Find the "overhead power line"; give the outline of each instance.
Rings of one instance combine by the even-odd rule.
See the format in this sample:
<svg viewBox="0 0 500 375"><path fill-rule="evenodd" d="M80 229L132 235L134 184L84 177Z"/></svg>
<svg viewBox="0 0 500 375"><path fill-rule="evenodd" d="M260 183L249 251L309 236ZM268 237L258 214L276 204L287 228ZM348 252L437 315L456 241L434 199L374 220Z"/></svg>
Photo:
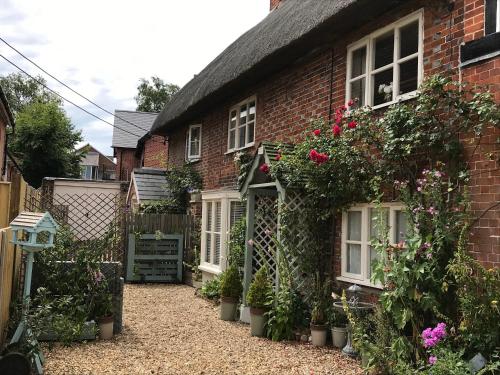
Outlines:
<svg viewBox="0 0 500 375"><path fill-rule="evenodd" d="M131 135L141 138L143 136L131 132L125 129L121 128L114 124L100 117L80 106L68 99L49 87L41 81L33 76L17 65L1 54L0 55L3 59L12 65L36 82L63 100L69 103L93 117L113 127ZM143 130L145 129L140 128Z"/></svg>
<svg viewBox="0 0 500 375"><path fill-rule="evenodd" d="M72 92L85 100L98 108L104 112L117 118L137 128L146 132L151 129L145 129L115 114L104 108L87 97L81 94L53 75L47 71L35 62L25 55L4 39L0 36L0 40L17 53L36 67L57 82L68 89Z"/></svg>

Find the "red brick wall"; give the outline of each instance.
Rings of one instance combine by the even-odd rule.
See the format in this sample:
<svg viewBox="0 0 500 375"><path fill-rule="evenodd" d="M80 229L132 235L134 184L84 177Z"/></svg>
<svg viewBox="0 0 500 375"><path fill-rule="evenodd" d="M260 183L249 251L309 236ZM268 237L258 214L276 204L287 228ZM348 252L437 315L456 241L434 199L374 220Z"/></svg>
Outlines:
<svg viewBox="0 0 500 375"><path fill-rule="evenodd" d="M202 159L195 166L203 175L205 190L236 187L236 173L233 160L234 154L226 154L229 107L252 95L257 95L256 145L263 141L278 141L293 142L300 138L311 118L320 117L327 119L330 107L329 98L332 60L333 64L333 107L343 105L345 97L346 55L347 45L388 24L420 8L424 8L424 74L428 75L449 70L459 66L459 47L464 39L482 36L478 25L482 25L483 1L458 0L451 15L447 8L447 2L425 1L412 1L379 19L356 30L323 50L303 59L301 63L294 65L237 95L192 123L202 123ZM500 200L500 176L498 172L498 162L486 160L480 151L494 151L498 154L498 145L493 144L498 134L498 129L490 129L484 140L491 144L470 156L474 162L470 168L480 172L471 182L473 208L477 213ZM499 207L489 212L479 223L479 227L473 231L472 248L478 258L487 266L500 265L499 234ZM490 83L498 101L500 101L499 78L499 58L462 70L462 78L477 83ZM169 163L184 163L186 126L170 133ZM340 248L338 240L334 250L338 254ZM462 137L467 142L467 134ZM335 237L340 240L340 232ZM457 72L456 79L461 78ZM254 152L255 148L248 151Z"/></svg>
<svg viewBox="0 0 500 375"><path fill-rule="evenodd" d="M272 10L283 0L270 0L270 10Z"/></svg>
<svg viewBox="0 0 500 375"><path fill-rule="evenodd" d="M143 152L143 166L153 168L166 168L167 164L168 150L168 144L163 137L159 136L153 136L145 142Z"/></svg>
<svg viewBox="0 0 500 375"><path fill-rule="evenodd" d="M117 161L116 168L116 179L120 181L130 181L131 172L132 172L134 168L139 167L140 160L135 156L135 149L121 148L115 148L116 157Z"/></svg>

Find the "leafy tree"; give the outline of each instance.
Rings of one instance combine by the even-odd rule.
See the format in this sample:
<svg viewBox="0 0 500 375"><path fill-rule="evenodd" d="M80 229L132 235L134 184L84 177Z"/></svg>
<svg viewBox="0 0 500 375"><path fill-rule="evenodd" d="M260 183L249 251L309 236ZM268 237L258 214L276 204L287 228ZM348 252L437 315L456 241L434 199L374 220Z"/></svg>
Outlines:
<svg viewBox="0 0 500 375"><path fill-rule="evenodd" d="M29 184L36 188L40 186L43 178L48 176L55 177L78 177L80 173L80 160L83 154L75 152L75 145L82 140L81 132L75 130L65 112L60 106L58 102L50 101L46 103L35 101L26 105L24 109L17 114L15 132L10 141L10 148L14 155L19 158L24 177Z"/></svg>
<svg viewBox="0 0 500 375"><path fill-rule="evenodd" d="M6 76L0 77L0 85L6 96L10 108L15 116L29 105L35 102L45 103L54 102L60 105L62 104L61 99L34 80L26 77L20 73L12 73ZM46 83L45 79L39 76L36 79L44 84Z"/></svg>
<svg viewBox="0 0 500 375"><path fill-rule="evenodd" d="M140 79L140 83L138 87L138 94L135 98L137 105L137 111L150 112L160 112L164 107L172 98L179 89L179 86L165 82L160 78L153 76L150 81L143 78Z"/></svg>

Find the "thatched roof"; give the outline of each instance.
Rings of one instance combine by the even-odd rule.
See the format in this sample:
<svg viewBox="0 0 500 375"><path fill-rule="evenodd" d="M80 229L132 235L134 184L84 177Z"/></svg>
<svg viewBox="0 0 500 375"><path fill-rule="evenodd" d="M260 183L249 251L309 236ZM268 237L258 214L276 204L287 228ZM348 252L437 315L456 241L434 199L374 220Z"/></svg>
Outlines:
<svg viewBox="0 0 500 375"><path fill-rule="evenodd" d="M386 11L405 0L285 0L261 22L241 36L179 91L162 111L155 121L151 130L152 134L163 134L178 124L193 120L200 114L222 101L242 88L248 87L283 68L322 45L331 45L333 40L341 38L346 32L354 30L365 23L378 17Z"/></svg>

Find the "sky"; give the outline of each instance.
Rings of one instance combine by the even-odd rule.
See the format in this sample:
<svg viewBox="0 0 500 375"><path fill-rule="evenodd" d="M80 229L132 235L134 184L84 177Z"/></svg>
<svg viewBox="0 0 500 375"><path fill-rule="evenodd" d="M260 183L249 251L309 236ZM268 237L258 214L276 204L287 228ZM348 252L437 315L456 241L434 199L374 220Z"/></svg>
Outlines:
<svg viewBox="0 0 500 375"><path fill-rule="evenodd" d="M269 13L269 0L143 0L139 1L125 0L0 0L0 36L47 71L77 91L111 112L116 109L135 110L136 106L134 98L140 78L159 77L168 82L183 86L239 36L263 19ZM75 127L81 129L85 141L81 144L89 143L105 154L112 155L111 142L113 128L65 102L65 109ZM105 120L113 123L113 116L106 114L48 77L0 41L0 53L31 74L44 76L47 80L49 87ZM18 72L16 68L0 58L0 75Z"/></svg>

